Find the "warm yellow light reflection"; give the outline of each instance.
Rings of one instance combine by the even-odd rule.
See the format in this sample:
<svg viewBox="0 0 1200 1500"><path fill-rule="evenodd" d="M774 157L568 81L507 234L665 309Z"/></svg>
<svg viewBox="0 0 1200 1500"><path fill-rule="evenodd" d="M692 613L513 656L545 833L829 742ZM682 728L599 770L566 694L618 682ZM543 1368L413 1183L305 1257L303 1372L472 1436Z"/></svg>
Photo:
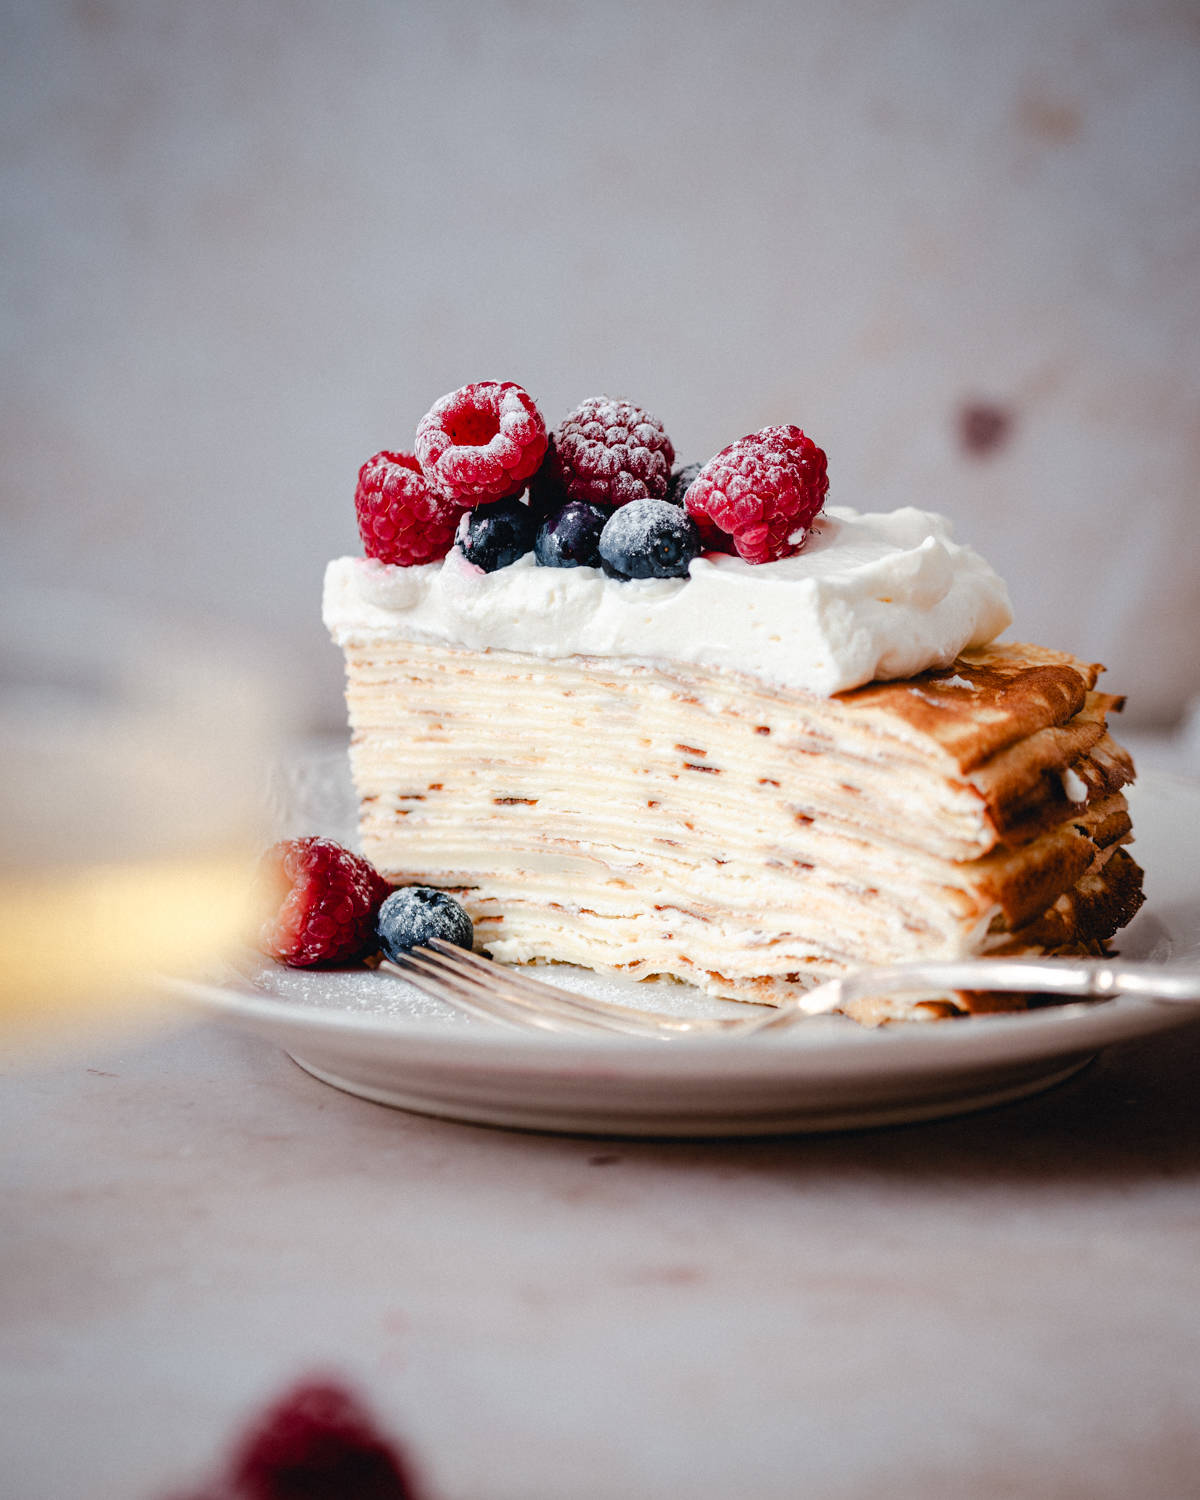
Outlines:
<svg viewBox="0 0 1200 1500"><path fill-rule="evenodd" d="M10 1035L79 1027L131 1017L159 1005L152 982L157 974L201 973L246 934L249 881L254 859L246 850L90 866L82 870L43 872L0 880L0 1023Z"/></svg>

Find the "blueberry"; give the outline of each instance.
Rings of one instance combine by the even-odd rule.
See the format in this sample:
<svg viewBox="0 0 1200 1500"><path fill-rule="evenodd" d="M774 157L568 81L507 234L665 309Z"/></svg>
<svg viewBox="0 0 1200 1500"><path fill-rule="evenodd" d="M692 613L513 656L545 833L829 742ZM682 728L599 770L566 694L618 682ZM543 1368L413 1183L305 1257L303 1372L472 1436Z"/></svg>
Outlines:
<svg viewBox="0 0 1200 1500"><path fill-rule="evenodd" d="M539 565L551 567L600 567L599 538L611 513L610 509L582 501L573 501L548 516L538 531L534 548Z"/></svg>
<svg viewBox="0 0 1200 1500"><path fill-rule="evenodd" d="M605 573L615 578L686 577L690 562L703 550L700 534L694 521L678 507L664 500L642 499L623 506L612 513L600 536L600 555Z"/></svg>
<svg viewBox="0 0 1200 1500"><path fill-rule="evenodd" d="M502 499L481 504L466 512L460 521L455 544L469 561L489 573L509 565L532 549L536 530L536 517L529 507L517 499Z"/></svg>
<svg viewBox="0 0 1200 1500"><path fill-rule="evenodd" d="M677 466L672 472L665 497L668 502L680 506L684 505L687 491L704 465L697 463L693 463L685 466Z"/></svg>
<svg viewBox="0 0 1200 1500"><path fill-rule="evenodd" d="M548 438L546 452L541 464L529 482L528 503L540 523L567 503L567 495L557 457L555 436L551 433Z"/></svg>
<svg viewBox="0 0 1200 1500"><path fill-rule="evenodd" d="M377 928L382 948L388 957L395 958L397 954L428 943L432 938L439 938L469 950L473 943L473 925L467 913L453 898L443 891L424 886L395 889L383 902L378 914Z"/></svg>

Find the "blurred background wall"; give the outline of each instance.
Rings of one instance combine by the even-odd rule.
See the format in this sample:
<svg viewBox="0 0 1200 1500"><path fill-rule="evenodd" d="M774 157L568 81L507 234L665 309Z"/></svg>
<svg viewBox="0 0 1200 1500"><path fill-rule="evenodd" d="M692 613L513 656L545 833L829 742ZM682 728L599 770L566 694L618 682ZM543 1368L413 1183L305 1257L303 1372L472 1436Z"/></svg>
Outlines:
<svg viewBox="0 0 1200 1500"><path fill-rule="evenodd" d="M829 451L832 500L871 509L911 502L944 511L1010 580L1021 636L1106 661L1138 724L1169 723L1200 690L1200 190L1200 6L1187 0L845 0L834 3L494 0L490 4L280 1L3 0L0 40L2 551L0 575L89 582L236 621L280 649L318 727L341 722L339 661L318 623L321 573L327 557L357 548L351 499L358 463L383 446L409 446L415 422L439 394L476 377L518 379L553 423L580 398L604 391L640 402L664 419L682 460L700 459L767 422L798 421Z"/></svg>

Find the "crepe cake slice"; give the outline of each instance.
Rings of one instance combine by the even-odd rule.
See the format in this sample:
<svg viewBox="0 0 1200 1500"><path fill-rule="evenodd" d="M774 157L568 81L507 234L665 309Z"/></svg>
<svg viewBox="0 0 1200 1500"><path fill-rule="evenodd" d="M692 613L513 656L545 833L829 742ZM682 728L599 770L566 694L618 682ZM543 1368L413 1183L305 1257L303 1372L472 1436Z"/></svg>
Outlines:
<svg viewBox="0 0 1200 1500"><path fill-rule="evenodd" d="M471 914L480 944L502 962L568 962L635 977L670 976L714 995L769 1004L860 964L998 953L1099 953L1140 904L1141 871L1124 849L1132 834L1123 788L1134 767L1106 730L1121 699L1095 691L1100 668L1040 647L1004 643L965 652L948 668L821 698L723 670L577 656L548 659L505 650L476 651L350 630L343 637L362 850L393 884L431 884L452 891ZM881 997L855 1009L863 1022L1025 1005L1025 996L956 996L917 1001Z"/></svg>

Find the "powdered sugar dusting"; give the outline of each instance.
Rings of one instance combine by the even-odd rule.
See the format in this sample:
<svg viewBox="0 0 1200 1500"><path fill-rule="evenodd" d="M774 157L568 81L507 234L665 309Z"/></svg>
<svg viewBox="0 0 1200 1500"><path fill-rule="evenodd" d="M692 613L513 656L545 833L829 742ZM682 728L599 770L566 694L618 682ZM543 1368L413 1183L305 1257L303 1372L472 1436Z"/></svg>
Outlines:
<svg viewBox="0 0 1200 1500"><path fill-rule="evenodd" d="M501 1024L472 1017L427 994L388 970L360 967L341 969L291 969L250 954L237 967L235 987L252 990L260 998L275 999L311 1010L462 1029L482 1027L499 1030ZM651 979L635 981L566 965L521 965L518 971L543 982L609 1002L674 1016L745 1016L755 1009L736 1002L716 999L677 981Z"/></svg>
<svg viewBox="0 0 1200 1500"><path fill-rule="evenodd" d="M622 544L645 551L649 544L664 512L668 512L675 518L679 518L678 507L670 506L667 501L641 500L632 502L614 513L609 524L620 529Z"/></svg>

